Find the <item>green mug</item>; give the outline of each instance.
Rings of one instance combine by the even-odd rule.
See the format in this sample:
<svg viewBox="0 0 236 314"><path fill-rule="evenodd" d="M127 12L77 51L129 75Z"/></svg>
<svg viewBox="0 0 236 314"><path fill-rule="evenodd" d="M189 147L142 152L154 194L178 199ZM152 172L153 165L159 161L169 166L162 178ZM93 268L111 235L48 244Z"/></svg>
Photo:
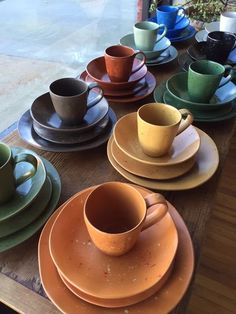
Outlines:
<svg viewBox="0 0 236 314"><path fill-rule="evenodd" d="M14 156L13 157L12 152L9 146L1 142L0 143L0 204L7 202L14 194L17 187L29 179L34 176L37 170L37 164L38 162L36 157L30 154L26 153L21 153ZM17 178L15 178L14 173L14 169L17 163L21 162L27 162L32 164L32 169L28 170L27 168L27 172L23 174Z"/></svg>
<svg viewBox="0 0 236 314"><path fill-rule="evenodd" d="M222 65L216 62L208 60L199 60L194 62L189 66L188 75L188 93L191 101L202 103L208 103L214 94L216 90L229 82L233 77L234 69L229 65ZM221 80L226 70L230 72L228 76L220 83Z"/></svg>

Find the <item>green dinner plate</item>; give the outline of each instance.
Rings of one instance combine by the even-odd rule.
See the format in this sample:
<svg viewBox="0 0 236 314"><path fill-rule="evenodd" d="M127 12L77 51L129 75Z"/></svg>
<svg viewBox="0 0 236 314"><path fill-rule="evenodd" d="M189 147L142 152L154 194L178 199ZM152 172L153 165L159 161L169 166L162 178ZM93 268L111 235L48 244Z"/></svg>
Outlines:
<svg viewBox="0 0 236 314"><path fill-rule="evenodd" d="M42 157L41 157L46 169L48 175L51 181L52 185L52 193L51 198L46 208L40 216L34 221L30 224L24 228L10 235L0 239L0 252L3 252L18 245L22 243L28 239L32 236L38 231L39 231L51 215L57 206L61 192L61 183L59 175L57 171L51 163Z"/></svg>
<svg viewBox="0 0 236 314"><path fill-rule="evenodd" d="M46 207L49 201L50 201L52 190L52 184L50 178L47 176L46 180L41 190L38 195L35 199L27 208L20 212L16 215L10 217L4 221L0 223L0 238L12 234L28 225L36 219L43 211Z"/></svg>
<svg viewBox="0 0 236 314"><path fill-rule="evenodd" d="M17 214L31 204L32 201L34 200L41 190L46 179L46 172L45 167L43 163L39 157L33 152L29 150L25 149L16 149L16 147L13 151L13 157L17 153L22 152L26 152L32 154L36 157L38 161L38 165L36 173L34 176L16 188L16 192L11 200L1 205L0 206L0 223L11 217ZM22 162L16 165L15 170L16 177L26 172L26 170L32 168L31 164L24 162Z"/></svg>
<svg viewBox="0 0 236 314"><path fill-rule="evenodd" d="M201 122L215 122L227 120L232 118L236 116L236 103L233 103L231 110L227 113L223 113L223 114L217 117L209 117L203 116L203 112L201 111L195 111L194 114L194 121ZM153 94L155 101L161 103L165 103L164 99L163 98L165 92L167 91L166 86L166 82L162 82L161 84L156 87ZM174 103L168 103L171 105L175 107ZM178 107L175 108L179 109Z"/></svg>

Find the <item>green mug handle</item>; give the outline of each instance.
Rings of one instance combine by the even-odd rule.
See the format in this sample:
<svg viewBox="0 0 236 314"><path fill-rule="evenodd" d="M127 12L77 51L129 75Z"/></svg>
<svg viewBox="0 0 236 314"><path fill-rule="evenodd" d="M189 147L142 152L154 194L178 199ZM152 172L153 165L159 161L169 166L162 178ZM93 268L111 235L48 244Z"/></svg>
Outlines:
<svg viewBox="0 0 236 314"><path fill-rule="evenodd" d="M229 70L229 75L226 77L225 78L223 81L223 82L220 83L218 87L219 88L225 85L230 81L231 81L235 73L235 70L231 67L233 66L228 65L224 65L224 67L226 71Z"/></svg>
<svg viewBox="0 0 236 314"><path fill-rule="evenodd" d="M26 153L21 153L14 156L13 159L14 166L16 166L17 163L23 162L27 162L31 164L32 164L33 168L26 172L16 179L16 187L17 187L26 181L34 176L37 170L38 161L36 157L30 154Z"/></svg>

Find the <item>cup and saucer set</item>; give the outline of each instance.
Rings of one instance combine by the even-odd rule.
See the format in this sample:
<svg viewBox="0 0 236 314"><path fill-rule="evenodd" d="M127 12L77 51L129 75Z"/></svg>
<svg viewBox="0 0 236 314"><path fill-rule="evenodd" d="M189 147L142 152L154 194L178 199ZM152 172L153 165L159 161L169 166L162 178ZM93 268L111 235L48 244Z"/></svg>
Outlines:
<svg viewBox="0 0 236 314"><path fill-rule="evenodd" d="M145 64L146 58L143 52L139 51L136 51L131 47L119 45L115 45L106 48L103 56L101 56L90 61L87 65L85 71L80 74L80 79L88 83L97 83L103 90L104 95L108 101L115 103L132 103L143 99L152 93L156 85L156 79L148 70Z"/></svg>
<svg viewBox="0 0 236 314"><path fill-rule="evenodd" d="M50 84L48 92L35 99L30 109L26 111L18 121L18 131L20 136L24 141L37 148L43 150L57 152L68 152L89 150L97 147L105 143L108 139L111 133L113 126L117 119L115 113L109 106L108 102L103 96L103 90L99 87L97 83L91 83L87 84L83 81L75 78L63 78L55 81Z"/></svg>
<svg viewBox="0 0 236 314"><path fill-rule="evenodd" d="M218 151L214 142L207 134L191 125L193 118L192 113L186 109L177 109L170 104L168 105L161 102L145 104L137 111L124 116L118 120L113 130L113 136L108 140L107 152L108 158L112 166L124 177L131 182L153 190L185 190L194 188L204 183L211 178L217 169L219 161Z"/></svg>
<svg viewBox="0 0 236 314"><path fill-rule="evenodd" d="M51 163L44 158L32 151L21 147L10 147L6 144L0 142L0 253L8 250L22 243L39 231L51 215L57 206L61 192L61 183L59 175L57 171Z"/></svg>
<svg viewBox="0 0 236 314"><path fill-rule="evenodd" d="M156 10L156 15L150 18L149 20L158 24L163 24L167 27L167 31L166 36L172 43L185 41L191 38L195 35L196 31L195 28L190 25L190 21L186 13L184 8L179 6L164 5L160 5Z"/></svg>
<svg viewBox="0 0 236 314"><path fill-rule="evenodd" d="M97 186L93 186L79 192L58 208L45 225L40 237L38 248L39 273L43 287L48 297L61 312L70 314L75 313L99 314L150 313L162 314L171 312L181 300L190 283L194 268L194 256L192 242L187 227L178 212L162 195L132 184L117 182L107 182Z"/></svg>
<svg viewBox="0 0 236 314"><path fill-rule="evenodd" d="M188 109L193 113L194 121L203 122L214 122L226 120L236 116L236 105L235 101L236 97L236 87L232 80L235 76L235 70L229 65L225 65L209 60L196 60L190 64L187 72L182 72L175 74L165 82L164 82L157 87L154 92L154 99L158 102L163 102L171 105L178 109L184 108ZM227 78L223 76L227 74Z"/></svg>

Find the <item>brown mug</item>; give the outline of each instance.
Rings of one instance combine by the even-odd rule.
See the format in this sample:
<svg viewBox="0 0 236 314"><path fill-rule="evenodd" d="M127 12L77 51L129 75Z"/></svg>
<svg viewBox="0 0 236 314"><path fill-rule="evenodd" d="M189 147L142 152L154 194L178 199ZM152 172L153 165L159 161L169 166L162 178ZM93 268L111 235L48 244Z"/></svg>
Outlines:
<svg viewBox="0 0 236 314"><path fill-rule="evenodd" d="M107 255L116 256L123 255L132 249L138 239L139 233L148 228L162 219L166 215L168 208L167 202L161 194L155 193L151 193L144 198L135 188L128 184L119 182L108 182L98 186L90 193L85 202L84 207L84 218L87 229L91 239L97 248ZM151 209L151 213L146 212Z"/></svg>
<svg viewBox="0 0 236 314"><path fill-rule="evenodd" d="M136 51L128 46L116 45L115 46L111 46L106 49L104 54L107 73L111 81L116 82L126 82L128 81L130 76L139 70L145 65L146 59L145 55L144 53L140 51ZM133 69L133 66L135 58L140 53L143 57L143 59L137 67Z"/></svg>

